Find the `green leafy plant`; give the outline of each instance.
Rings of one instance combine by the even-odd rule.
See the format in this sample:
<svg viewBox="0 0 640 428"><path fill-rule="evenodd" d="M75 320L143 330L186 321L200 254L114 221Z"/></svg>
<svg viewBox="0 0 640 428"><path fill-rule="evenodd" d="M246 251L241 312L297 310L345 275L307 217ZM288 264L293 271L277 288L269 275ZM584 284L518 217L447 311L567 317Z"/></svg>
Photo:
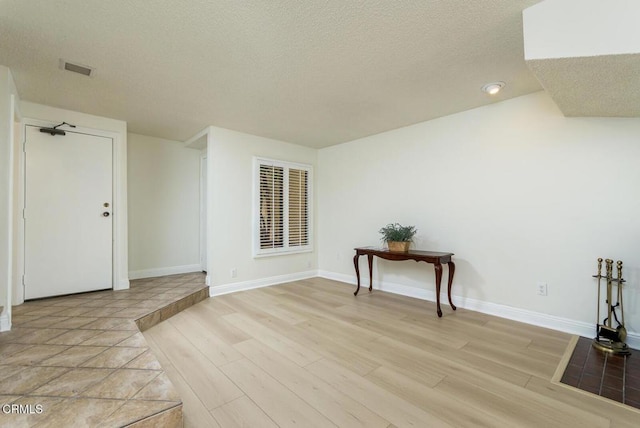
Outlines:
<svg viewBox="0 0 640 428"><path fill-rule="evenodd" d="M403 226L398 223L393 224L389 224L381 228L378 232L384 236L380 239L384 242L392 241L401 242L412 242L414 237L417 232L416 226Z"/></svg>

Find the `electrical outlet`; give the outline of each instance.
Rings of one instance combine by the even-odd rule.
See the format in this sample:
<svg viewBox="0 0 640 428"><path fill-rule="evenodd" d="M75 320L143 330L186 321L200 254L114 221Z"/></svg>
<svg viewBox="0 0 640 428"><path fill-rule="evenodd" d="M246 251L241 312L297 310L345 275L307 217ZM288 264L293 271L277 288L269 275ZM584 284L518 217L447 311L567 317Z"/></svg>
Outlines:
<svg viewBox="0 0 640 428"><path fill-rule="evenodd" d="M542 296L547 296L547 283L543 282L538 282L537 285L537 295Z"/></svg>
<svg viewBox="0 0 640 428"><path fill-rule="evenodd" d="M236 278L237 276L237 270L238 269L234 268L232 269L231 270L231 278Z"/></svg>

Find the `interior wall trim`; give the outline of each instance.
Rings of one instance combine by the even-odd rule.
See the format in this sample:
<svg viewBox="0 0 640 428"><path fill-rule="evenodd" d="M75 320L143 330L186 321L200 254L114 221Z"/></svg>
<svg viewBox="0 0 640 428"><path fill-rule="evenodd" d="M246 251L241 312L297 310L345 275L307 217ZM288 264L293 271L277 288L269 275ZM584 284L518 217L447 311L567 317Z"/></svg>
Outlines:
<svg viewBox="0 0 640 428"><path fill-rule="evenodd" d="M470 298L453 294L454 304L458 307L542 327L590 338L595 336L595 324L570 319L518 308ZM381 282L374 279L373 284L374 289L405 296L435 302L436 298L435 291L385 281ZM356 282L356 275L348 275L319 269L317 276L355 286ZM626 343L633 349L640 349L640 334L636 332L628 332ZM445 291L440 298L443 311L446 317L447 311L451 311L444 286ZM361 278L361 287L366 288L360 292L367 292L368 284L368 278Z"/></svg>
<svg viewBox="0 0 640 428"><path fill-rule="evenodd" d="M318 270L307 271L275 276L253 280L210 286L210 296L212 297L236 292L275 285L306 279L313 278L318 276Z"/></svg>
<svg viewBox="0 0 640 428"><path fill-rule="evenodd" d="M200 263L196 264L159 268L148 269L129 272L129 280L158 277L177 274L181 274L197 272L201 272L202 270Z"/></svg>
<svg viewBox="0 0 640 428"><path fill-rule="evenodd" d="M11 327L11 323L10 322L8 313L4 313L6 314L0 315L0 332L9 331Z"/></svg>

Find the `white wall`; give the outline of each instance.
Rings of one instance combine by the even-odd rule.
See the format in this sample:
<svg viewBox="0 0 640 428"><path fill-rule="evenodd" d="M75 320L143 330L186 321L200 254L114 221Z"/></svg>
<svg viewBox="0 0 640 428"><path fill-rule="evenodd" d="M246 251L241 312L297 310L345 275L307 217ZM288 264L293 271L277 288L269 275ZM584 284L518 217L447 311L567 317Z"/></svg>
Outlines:
<svg viewBox="0 0 640 428"><path fill-rule="evenodd" d="M312 165L315 173L317 150L292 144L215 127L210 127L208 138L208 197L209 226L208 235L208 264L209 270L208 281L214 288L211 292L216 293L215 287L239 284L246 286L268 283L275 278L286 279L317 269L317 259L316 252L258 258L252 258L252 245L253 157L257 156ZM237 278L231 278L231 269L237 269Z"/></svg>
<svg viewBox="0 0 640 428"><path fill-rule="evenodd" d="M195 150L186 148L179 142L129 133L128 135L129 265L131 279L157 276L175 273L191 272L200 270L199 255L199 185L200 153Z"/></svg>
<svg viewBox="0 0 640 428"><path fill-rule="evenodd" d="M90 132L97 130L109 135L114 138L114 198L113 202L114 240L114 289L124 289L129 287L127 244L128 235L127 228L127 125L124 121L81 113L28 102L21 102L21 111L25 122L32 120L44 121L51 124L57 124L63 121L76 125L78 129Z"/></svg>
<svg viewBox="0 0 640 428"><path fill-rule="evenodd" d="M604 118L564 118L547 94L541 92L320 150L318 156L319 269L348 280L354 280L353 247L379 244L379 227L392 222L418 226L416 248L455 252L456 270L453 295L593 324L596 310L596 284L590 275L595 274L597 257L606 257L624 261L624 277L629 281L625 297L628 330L640 331L639 273L640 269L640 199L637 192L640 187L640 119ZM417 290L434 289L433 268L423 264L380 261L374 274L384 283L396 284ZM537 281L548 282L548 297L536 296Z"/></svg>
<svg viewBox="0 0 640 428"><path fill-rule="evenodd" d="M0 331L8 330L11 325L11 316L13 251L12 215L13 211L13 168L14 162L13 151L15 108L19 98L10 70L6 67L0 65L0 308Z"/></svg>

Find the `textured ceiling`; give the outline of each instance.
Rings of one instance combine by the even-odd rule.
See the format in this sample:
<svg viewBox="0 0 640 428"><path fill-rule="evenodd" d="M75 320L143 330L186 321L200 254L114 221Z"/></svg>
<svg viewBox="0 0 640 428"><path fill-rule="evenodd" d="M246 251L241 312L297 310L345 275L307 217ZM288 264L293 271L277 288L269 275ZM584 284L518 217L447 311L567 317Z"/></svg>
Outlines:
<svg viewBox="0 0 640 428"><path fill-rule="evenodd" d="M146 0L0 0L0 63L11 68L21 97L25 100L127 121L130 132L184 141L209 124L314 147L324 147L540 90L541 86L528 69L523 55L522 10L541 0L359 0L245 0ZM59 70L59 58L94 67L96 76L90 78ZM479 90L484 83L502 79L508 85L497 97L489 97Z"/></svg>
<svg viewBox="0 0 640 428"><path fill-rule="evenodd" d="M565 116L628 117L640 117L640 54L628 54L626 55L606 55L587 57L556 58L531 60L527 61L530 68Z"/></svg>
<svg viewBox="0 0 640 428"><path fill-rule="evenodd" d="M583 116L640 117L640 30L637 23L640 18L640 2L636 0L605 2L598 0L567 0L561 1L549 0L537 4L524 11L524 32L525 60L548 94L566 116Z"/></svg>

